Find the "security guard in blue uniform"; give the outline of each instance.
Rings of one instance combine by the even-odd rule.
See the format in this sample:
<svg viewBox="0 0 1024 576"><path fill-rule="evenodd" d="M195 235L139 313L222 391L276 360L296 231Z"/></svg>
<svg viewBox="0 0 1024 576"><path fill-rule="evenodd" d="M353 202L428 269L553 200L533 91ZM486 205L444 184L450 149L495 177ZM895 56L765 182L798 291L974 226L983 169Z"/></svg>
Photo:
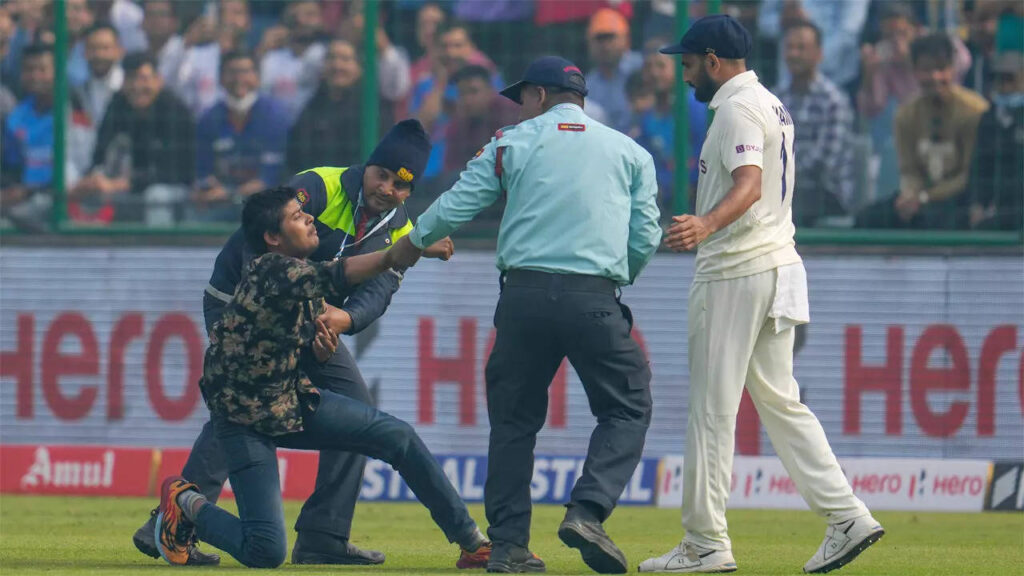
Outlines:
<svg viewBox="0 0 1024 576"><path fill-rule="evenodd" d="M386 249L414 228L404 204L423 171L430 152L430 141L418 120L405 120L395 125L380 142L364 166L314 168L295 175L287 185L297 190L297 198L305 211L314 217L320 243L311 259L323 261ZM356 548L348 539L366 458L349 452L323 451L320 458L315 490L305 503L294 528L299 532L291 560L297 564L381 564L385 558L381 552ZM333 333L355 334L366 328L384 313L400 283L398 276L384 273L360 285L344 302L333 302L327 316ZM240 228L230 237L218 256L203 300L204 318L208 332L220 318L253 255ZM212 503L217 501L228 472L209 421L198 436L182 472ZM303 368L315 385L372 405L370 394L350 352L340 342L326 363L309 363ZM157 558L152 517L132 539L141 552ZM453 245L446 237L431 248L427 255L447 259L452 255ZM217 564L220 558L193 548L190 552L190 565Z"/></svg>
<svg viewBox="0 0 1024 576"><path fill-rule="evenodd" d="M573 63L558 57L544 57L530 64L523 81L506 88L501 94L521 104L520 124L501 130L466 167L459 180L422 215L412 232L397 242L391 255L404 264L413 265L422 248L447 235L505 194L506 206L498 237L497 260L503 287L495 315L497 338L486 368L488 411L491 429L485 503L494 548L487 570L494 572L542 572L545 564L528 550L531 511L530 488L536 435L546 420L549 384L564 357L568 357L581 379L596 421L582 475L575 485L558 535L568 546L579 549L586 564L600 573L626 573L626 559L604 531L601 523L610 515L640 459L651 414L650 368L637 343L630 337L631 313L617 298L618 287L632 283L654 253L661 237L653 157L626 136L589 118L581 108L587 91L583 75Z"/></svg>

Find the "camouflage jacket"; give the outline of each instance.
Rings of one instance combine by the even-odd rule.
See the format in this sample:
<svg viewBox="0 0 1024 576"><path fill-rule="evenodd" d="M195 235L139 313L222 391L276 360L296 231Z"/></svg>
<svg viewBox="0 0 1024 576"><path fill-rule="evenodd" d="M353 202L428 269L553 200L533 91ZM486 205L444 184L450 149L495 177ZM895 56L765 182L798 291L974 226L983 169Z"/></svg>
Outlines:
<svg viewBox="0 0 1024 576"><path fill-rule="evenodd" d="M353 288L345 280L343 260L322 263L310 262L269 252L251 262L223 316L211 332L200 387L211 414L222 416L235 423L248 426L261 433L274 436L303 430L300 401L315 402L316 390L299 366L302 351L310 346L316 335L315 317L324 311L324 297L344 298Z"/></svg>

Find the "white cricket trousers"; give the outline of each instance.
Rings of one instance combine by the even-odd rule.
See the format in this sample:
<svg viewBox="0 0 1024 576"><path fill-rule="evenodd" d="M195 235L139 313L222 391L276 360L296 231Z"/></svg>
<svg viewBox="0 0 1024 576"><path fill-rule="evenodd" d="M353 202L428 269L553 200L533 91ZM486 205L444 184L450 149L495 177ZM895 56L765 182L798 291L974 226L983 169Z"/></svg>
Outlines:
<svg viewBox="0 0 1024 576"><path fill-rule="evenodd" d="M726 508L730 492L736 420L744 385L748 390L775 450L806 503L830 523L841 522L869 513L864 504L855 496L828 443L823 428L812 412L799 399L798 385L793 376L794 329L791 325L777 333L776 319L769 316L776 296L779 271L775 269L758 274L729 280L694 283L690 291L688 319L690 393L684 471L682 519L686 540L708 549L728 550L732 547L727 533ZM806 300L806 288L799 297Z"/></svg>

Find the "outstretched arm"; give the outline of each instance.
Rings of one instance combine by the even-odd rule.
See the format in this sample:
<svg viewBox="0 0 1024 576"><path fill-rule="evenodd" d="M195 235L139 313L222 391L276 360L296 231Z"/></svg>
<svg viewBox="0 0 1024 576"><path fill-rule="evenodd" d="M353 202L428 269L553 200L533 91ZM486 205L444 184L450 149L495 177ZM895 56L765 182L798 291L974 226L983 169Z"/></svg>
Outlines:
<svg viewBox="0 0 1024 576"><path fill-rule="evenodd" d="M353 291L356 285L392 268L392 260L388 251L350 257L325 263L307 261L274 253L269 253L259 258L254 264L260 282L268 294L288 299L302 300L324 297L341 300Z"/></svg>

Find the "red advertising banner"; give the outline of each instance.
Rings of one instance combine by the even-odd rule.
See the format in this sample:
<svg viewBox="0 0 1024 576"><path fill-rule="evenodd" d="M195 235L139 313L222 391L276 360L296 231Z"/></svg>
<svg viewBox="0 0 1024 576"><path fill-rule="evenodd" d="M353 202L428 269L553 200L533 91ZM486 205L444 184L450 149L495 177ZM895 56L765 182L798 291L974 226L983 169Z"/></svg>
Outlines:
<svg viewBox="0 0 1024 576"><path fill-rule="evenodd" d="M158 460L158 451L150 449L85 446L46 446L0 445L0 492L9 493L94 495L113 496L145 496L153 493L152 481L155 464Z"/></svg>

